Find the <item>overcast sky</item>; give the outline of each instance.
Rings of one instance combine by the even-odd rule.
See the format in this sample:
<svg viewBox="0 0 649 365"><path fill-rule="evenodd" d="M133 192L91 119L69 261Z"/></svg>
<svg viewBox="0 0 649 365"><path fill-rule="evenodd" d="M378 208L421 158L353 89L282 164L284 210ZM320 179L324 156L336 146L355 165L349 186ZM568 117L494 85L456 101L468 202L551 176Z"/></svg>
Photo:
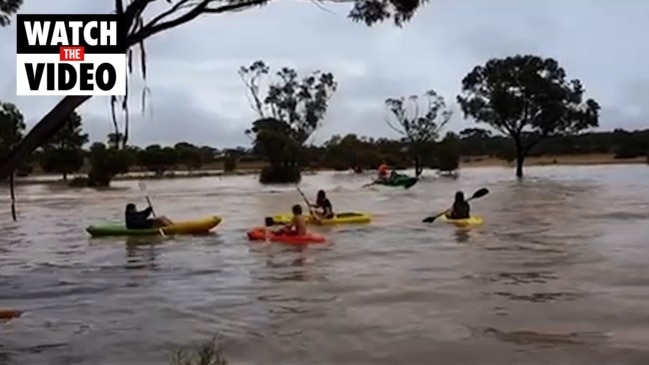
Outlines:
<svg viewBox="0 0 649 365"><path fill-rule="evenodd" d="M388 97L417 94L433 88L454 106L462 77L475 66L491 58L530 53L557 59L571 78L581 78L589 96L594 98L603 106L599 129L628 128L649 128L649 49L646 38L649 33L649 0L431 0L401 30L388 22L371 28L346 18L350 5L323 3L324 10L310 1L276 0L264 7L226 15L208 16L158 35L147 43L148 55L147 86L151 89L150 104L145 114L141 114L139 84L131 94L131 142L143 145L155 143L172 144L181 141L220 147L250 145L244 131L255 117L245 96L246 90L236 73L239 67L261 58L272 67L292 66L302 74L317 69L333 72L339 84L323 126L314 136L314 142L322 142L334 134L356 133L361 135L397 137L384 123L387 114L383 102ZM0 30L0 69L5 70L0 80L0 100L17 103L30 127L56 103L58 97L17 97L15 81L15 24ZM113 0L28 0L21 13L111 13ZM103 140L112 129L108 97L95 97L79 109L92 140ZM458 130L476 125L457 111L448 128Z"/></svg>

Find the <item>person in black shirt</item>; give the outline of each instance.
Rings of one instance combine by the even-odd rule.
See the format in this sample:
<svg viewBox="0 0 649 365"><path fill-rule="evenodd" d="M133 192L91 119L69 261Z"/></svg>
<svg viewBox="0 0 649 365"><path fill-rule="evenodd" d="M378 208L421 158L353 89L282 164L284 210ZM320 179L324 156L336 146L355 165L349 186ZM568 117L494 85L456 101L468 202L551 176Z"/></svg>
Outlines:
<svg viewBox="0 0 649 365"><path fill-rule="evenodd" d="M128 229L147 229L163 227L173 223L171 220L164 216L153 218L148 217L153 213L153 209L149 207L142 211L138 211L134 203L130 203L126 205L125 214L125 224Z"/></svg>
<svg viewBox="0 0 649 365"><path fill-rule="evenodd" d="M326 194L323 190L319 190L317 194L316 204L310 205L314 208L318 208L322 211L316 212L319 218L327 218L329 219L334 217L335 215L333 211L332 205L329 200L326 196Z"/></svg>
<svg viewBox="0 0 649 365"><path fill-rule="evenodd" d="M451 209L447 214L447 217L451 219L465 219L470 218L470 207L468 203L465 199L462 191L458 191L455 195L455 200Z"/></svg>

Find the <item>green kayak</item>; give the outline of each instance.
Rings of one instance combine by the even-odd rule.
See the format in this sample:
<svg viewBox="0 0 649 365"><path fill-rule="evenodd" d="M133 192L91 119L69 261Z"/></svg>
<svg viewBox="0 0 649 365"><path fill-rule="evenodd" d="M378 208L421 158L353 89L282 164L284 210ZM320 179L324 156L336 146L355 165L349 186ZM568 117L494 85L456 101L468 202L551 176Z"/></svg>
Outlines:
<svg viewBox="0 0 649 365"><path fill-rule="evenodd" d="M405 175L400 175L400 174L388 180L378 180L374 181L374 185L375 184L390 186L396 186L403 187L406 189L410 188L418 182L418 178Z"/></svg>

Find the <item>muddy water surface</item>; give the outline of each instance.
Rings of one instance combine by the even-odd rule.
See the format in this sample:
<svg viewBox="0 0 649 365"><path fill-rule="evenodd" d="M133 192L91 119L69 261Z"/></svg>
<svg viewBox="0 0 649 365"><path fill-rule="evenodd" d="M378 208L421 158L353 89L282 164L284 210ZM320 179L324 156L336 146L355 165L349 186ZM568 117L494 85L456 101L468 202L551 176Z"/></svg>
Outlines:
<svg viewBox="0 0 649 365"><path fill-rule="evenodd" d="M318 188L326 188L337 211L358 210L376 214L370 225L313 228L331 238L332 244L299 251L279 245L264 246L246 241L246 230L263 222L263 216L286 211L301 199L292 186L260 186L254 176L147 181L147 187L157 212L178 219L216 214L225 218L214 235L203 237L173 237L145 241L122 238L90 239L83 229L90 224L120 219L127 200L145 205L137 182L116 182L113 189L101 192L36 185L18 187L20 221L11 222L5 189L0 200L0 306L27 310L22 318L0 325L0 364L166 364L170 348L219 334L228 360L241 364L423 364L649 364L649 168L644 166L530 168L525 182L514 182L510 168L465 169L457 180L428 177L408 191L385 187L361 188L371 177L341 173L324 173L305 177L301 188L312 196ZM463 232L441 222L427 226L420 223L422 218L447 206L457 188L470 193L480 187L490 188L491 194L471 204L474 212L486 218L484 226Z"/></svg>

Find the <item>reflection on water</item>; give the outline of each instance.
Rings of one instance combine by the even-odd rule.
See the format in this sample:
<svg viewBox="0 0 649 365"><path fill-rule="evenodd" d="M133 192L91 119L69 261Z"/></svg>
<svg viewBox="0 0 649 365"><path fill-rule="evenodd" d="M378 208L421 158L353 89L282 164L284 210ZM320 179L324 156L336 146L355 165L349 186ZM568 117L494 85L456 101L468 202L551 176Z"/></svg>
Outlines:
<svg viewBox="0 0 649 365"><path fill-rule="evenodd" d="M126 243L126 262L125 269L144 269L155 270L157 269L156 260L156 245L152 243L149 244L145 247L139 244Z"/></svg>
<svg viewBox="0 0 649 365"><path fill-rule="evenodd" d="M580 364L645 364L649 354L649 331L645 323L649 253L646 247L649 213L649 169L637 166L529 168L525 181L513 181L510 169L489 168L464 170L458 179L427 177L408 191L386 187L360 188L371 176L329 172L305 177L300 187L310 196L323 187L337 210L370 211L376 219L369 225L311 228L330 237L331 245L295 247L246 241L245 230L263 223L263 217L288 210L302 199L291 186L259 186L255 176L152 181L146 186L159 211L175 220L217 214L224 218L215 234L207 236L89 238L83 229L89 224L121 221L125 201L145 204L135 181L116 182L115 189L74 191L42 185L18 186L20 221L11 223L6 195L0 195L0 307L25 309L25 316L0 325L0 364L165 364L170 347L221 334L226 355L233 362L256 364L280 363L321 364L341 363L406 364L439 362L445 364L561 363ZM472 202L472 211L485 217L484 225L461 230L440 221L424 226L420 219L448 207L457 189L469 194L484 186L492 193Z"/></svg>
<svg viewBox="0 0 649 365"><path fill-rule="evenodd" d="M484 330L485 334L491 335L503 342L509 342L518 345L538 345L554 347L564 345L585 345L589 342L595 342L591 344L602 342L606 339L605 335L598 333L577 333L561 334L539 333L531 331L518 331L504 332L494 328L488 328Z"/></svg>

